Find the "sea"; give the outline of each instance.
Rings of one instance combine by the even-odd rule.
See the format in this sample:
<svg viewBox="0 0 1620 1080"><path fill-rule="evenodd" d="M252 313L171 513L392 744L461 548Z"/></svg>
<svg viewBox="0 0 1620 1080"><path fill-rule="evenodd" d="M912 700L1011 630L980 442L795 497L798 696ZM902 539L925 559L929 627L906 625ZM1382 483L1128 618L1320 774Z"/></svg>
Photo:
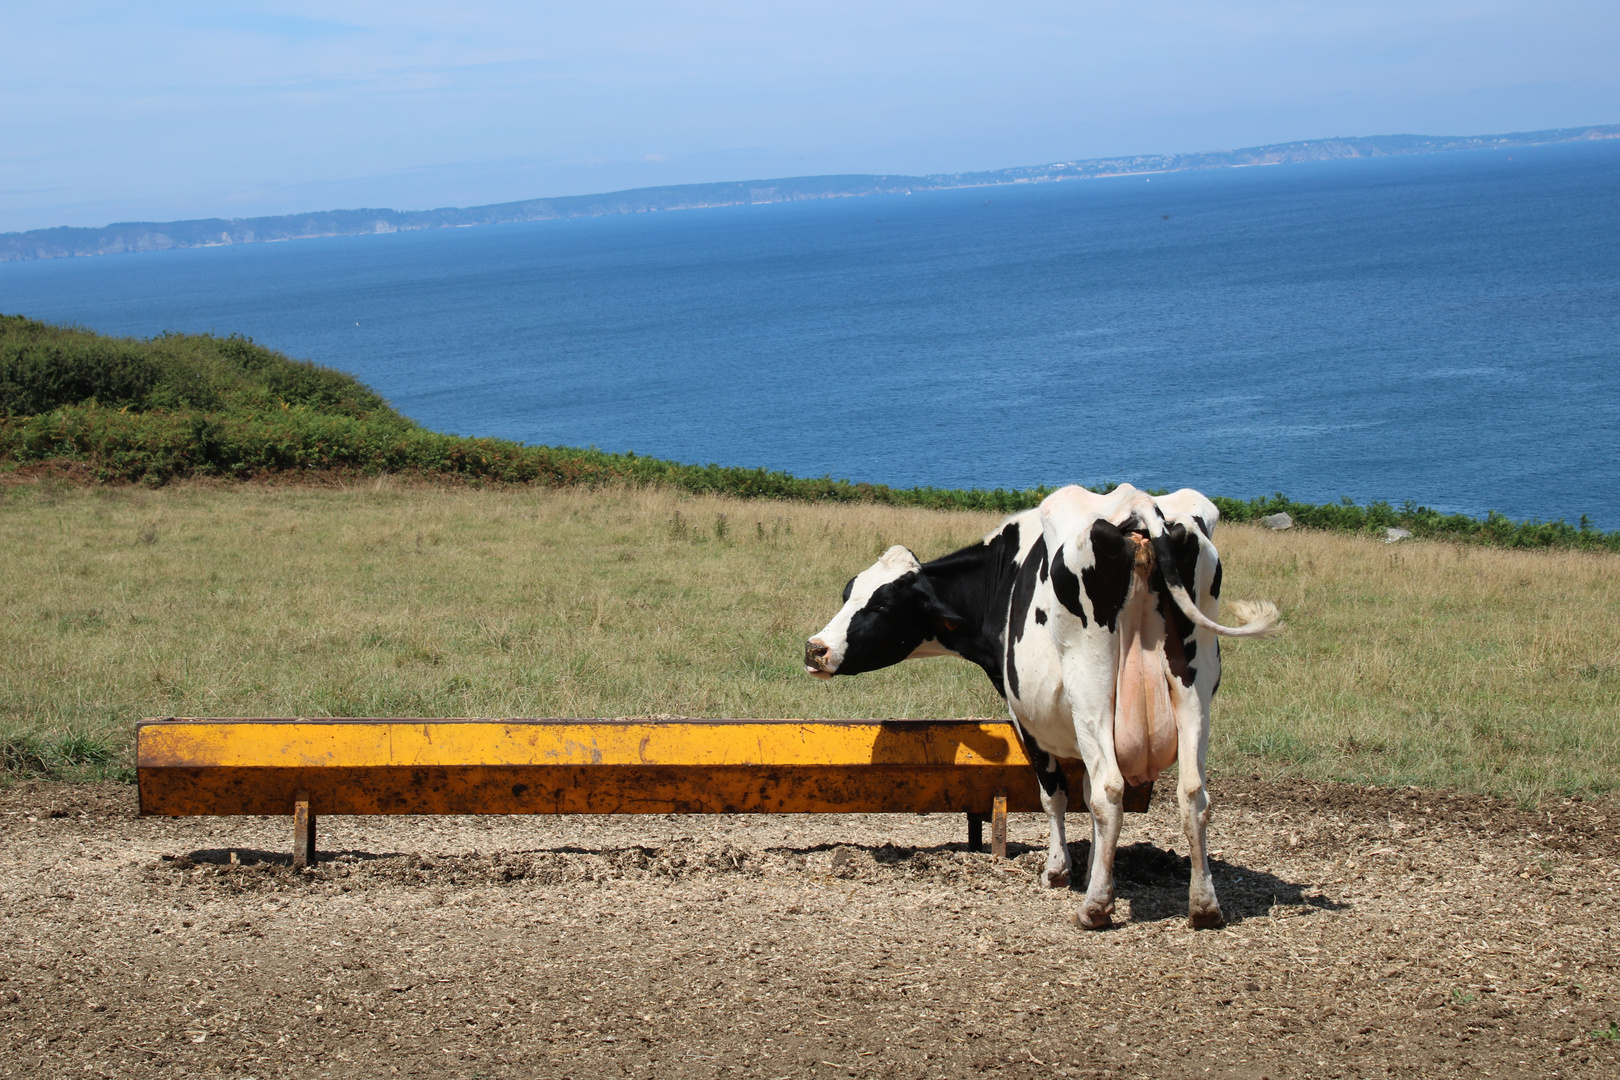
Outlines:
<svg viewBox="0 0 1620 1080"><path fill-rule="evenodd" d="M1620 140L1030 184L5 264L0 264L0 311L138 337L173 331L233 334L355 374L412 418L435 430L909 486L1012 488L1114 481L1246 498L1278 492L1303 501L1411 501L1446 511L1620 526Z"/></svg>

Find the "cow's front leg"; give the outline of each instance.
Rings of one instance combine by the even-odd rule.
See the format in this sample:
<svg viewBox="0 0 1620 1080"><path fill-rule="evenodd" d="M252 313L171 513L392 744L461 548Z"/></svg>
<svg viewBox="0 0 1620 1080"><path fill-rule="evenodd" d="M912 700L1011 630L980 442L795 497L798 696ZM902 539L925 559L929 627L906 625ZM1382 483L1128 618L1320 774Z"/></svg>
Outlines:
<svg viewBox="0 0 1620 1080"><path fill-rule="evenodd" d="M1049 852L1042 875L1042 884L1051 889L1066 888L1070 882L1072 866L1066 839L1066 817L1068 802L1066 778L1057 758L1041 749L1019 726L1019 731L1026 753L1035 769L1040 788L1042 806L1048 818L1049 830Z"/></svg>
<svg viewBox="0 0 1620 1080"><path fill-rule="evenodd" d="M1099 761L1097 769L1088 760L1087 765L1091 780L1087 786L1088 802L1093 824L1092 852L1086 894L1077 914L1076 923L1083 929L1102 929L1111 925L1114 906L1114 860L1123 818L1124 780L1112 758Z"/></svg>
<svg viewBox="0 0 1620 1080"><path fill-rule="evenodd" d="M1185 835L1189 846L1190 878L1188 923L1192 928L1212 928L1224 925L1224 917L1219 905L1208 863L1207 828L1209 817L1206 764L1208 726L1201 712L1192 716L1183 713L1180 724L1178 752L1181 764L1178 788L1178 802Z"/></svg>

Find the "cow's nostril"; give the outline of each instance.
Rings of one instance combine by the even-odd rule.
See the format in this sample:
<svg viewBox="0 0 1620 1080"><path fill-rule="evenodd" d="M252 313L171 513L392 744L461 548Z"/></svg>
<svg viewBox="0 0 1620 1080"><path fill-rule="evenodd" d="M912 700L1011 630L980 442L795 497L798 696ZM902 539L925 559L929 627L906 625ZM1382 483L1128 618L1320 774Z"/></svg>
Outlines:
<svg viewBox="0 0 1620 1080"><path fill-rule="evenodd" d="M826 644L818 642L812 639L806 642L804 656L807 664L814 665L827 656L830 650Z"/></svg>

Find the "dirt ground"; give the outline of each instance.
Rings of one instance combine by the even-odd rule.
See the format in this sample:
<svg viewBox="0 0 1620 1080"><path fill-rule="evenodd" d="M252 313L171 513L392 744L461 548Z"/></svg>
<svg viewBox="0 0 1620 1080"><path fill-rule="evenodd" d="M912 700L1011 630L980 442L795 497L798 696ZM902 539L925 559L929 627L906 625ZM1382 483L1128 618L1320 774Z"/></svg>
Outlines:
<svg viewBox="0 0 1620 1080"><path fill-rule="evenodd" d="M1079 896L1036 888L1044 822L1015 814L1009 861L966 851L960 817L322 818L319 867L292 871L289 819L139 819L132 787L19 784L0 791L0 1076L466 1077L1052 1077L1620 1076L1620 800L1551 803L1531 812L1476 796L1218 777L1214 784L1216 881L1230 925L1198 933L1184 927L1186 873L1172 799L1126 821L1115 929L1085 934L1068 922Z"/></svg>

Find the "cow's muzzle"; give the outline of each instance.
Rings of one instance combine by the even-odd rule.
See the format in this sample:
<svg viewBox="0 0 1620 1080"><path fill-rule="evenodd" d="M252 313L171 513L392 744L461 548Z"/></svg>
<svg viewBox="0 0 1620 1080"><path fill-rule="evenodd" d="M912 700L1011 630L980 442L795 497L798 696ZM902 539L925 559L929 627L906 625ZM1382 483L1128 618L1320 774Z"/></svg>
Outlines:
<svg viewBox="0 0 1620 1080"><path fill-rule="evenodd" d="M818 678L830 678L833 672L828 663L831 651L830 646L816 638L811 638L805 642L804 659L806 672Z"/></svg>

